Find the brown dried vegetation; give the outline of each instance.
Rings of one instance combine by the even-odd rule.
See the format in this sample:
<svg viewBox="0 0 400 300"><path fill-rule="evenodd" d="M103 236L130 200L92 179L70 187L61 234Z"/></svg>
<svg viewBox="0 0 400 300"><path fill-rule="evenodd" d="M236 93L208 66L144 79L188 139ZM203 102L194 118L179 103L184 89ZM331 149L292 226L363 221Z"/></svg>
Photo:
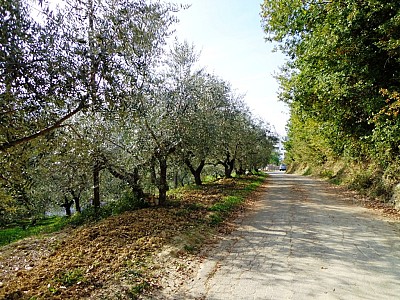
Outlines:
<svg viewBox="0 0 400 300"><path fill-rule="evenodd" d="M224 180L198 188L184 189L170 196L169 203L164 207L155 207L137 210L108 218L93 224L83 226L75 229L71 228L59 233L43 237L29 238L0 248L0 299L136 299L145 291L150 293L159 287L167 269L160 260L160 255L167 247L175 250L169 251L164 263L168 262L168 257L184 255L198 251L217 229L229 231L230 226L226 222L215 227L208 218L210 207L225 196L240 192L253 181L249 178ZM243 210L243 205L239 205L232 213Z"/></svg>

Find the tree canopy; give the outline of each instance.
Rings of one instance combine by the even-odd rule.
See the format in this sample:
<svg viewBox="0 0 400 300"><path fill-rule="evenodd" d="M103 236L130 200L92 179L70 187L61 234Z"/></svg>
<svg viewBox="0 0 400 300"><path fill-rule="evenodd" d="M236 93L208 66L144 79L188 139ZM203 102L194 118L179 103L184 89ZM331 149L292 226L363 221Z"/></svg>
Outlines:
<svg viewBox="0 0 400 300"><path fill-rule="evenodd" d="M289 60L282 69L278 79L281 85L280 98L291 106L291 118L289 124L288 161L301 162L317 165L343 158L348 160L361 162L376 161L383 170L397 161L399 152L398 107L400 48L400 5L399 1L378 0L352 1L348 0L316 1L294 1L266 0L262 5L262 19L267 41L276 41L280 50L287 54Z"/></svg>
<svg viewBox="0 0 400 300"><path fill-rule="evenodd" d="M86 0L60 1L56 8L44 1L0 0L0 40L0 223L6 223L13 219L44 214L63 207L68 215L73 207L79 212L94 206L97 211L103 203L128 202L133 205L141 205L154 193L159 204L166 203L169 186L194 182L201 185L205 175L230 175L258 169L266 165L273 147L274 138L267 124L252 117L242 99L226 81L198 66L199 53L187 42L166 43L171 36L170 25L177 21L176 14L183 7L158 1Z"/></svg>

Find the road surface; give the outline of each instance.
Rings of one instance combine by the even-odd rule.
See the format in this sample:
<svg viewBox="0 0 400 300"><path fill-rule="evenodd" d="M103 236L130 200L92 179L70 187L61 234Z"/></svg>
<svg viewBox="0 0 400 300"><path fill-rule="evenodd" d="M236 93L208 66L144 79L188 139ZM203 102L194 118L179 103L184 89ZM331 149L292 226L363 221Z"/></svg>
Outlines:
<svg viewBox="0 0 400 300"><path fill-rule="evenodd" d="M400 227L398 223L387 220L370 210L352 204L349 200L345 200L323 182L307 177L278 173L272 173L265 188L265 193L254 212L244 218L238 229L219 243L205 261L201 264L196 276L169 299L207 299L211 300L246 299L400 299Z"/></svg>

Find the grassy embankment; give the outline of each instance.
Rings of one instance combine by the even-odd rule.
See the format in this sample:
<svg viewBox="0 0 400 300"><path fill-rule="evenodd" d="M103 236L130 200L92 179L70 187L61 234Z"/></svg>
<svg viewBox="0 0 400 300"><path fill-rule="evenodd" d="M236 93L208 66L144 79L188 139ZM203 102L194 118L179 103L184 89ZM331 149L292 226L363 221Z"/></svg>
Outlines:
<svg viewBox="0 0 400 300"><path fill-rule="evenodd" d="M389 174L388 170L384 170L375 164L373 163L358 163L342 160L338 160L331 162L327 162L323 165L296 164L292 164L289 169L289 172L304 175L310 175L319 177L327 180L331 183L337 185L342 186L350 190L355 191L362 196L367 197L372 200L390 205L393 205L392 200L395 186L398 182Z"/></svg>

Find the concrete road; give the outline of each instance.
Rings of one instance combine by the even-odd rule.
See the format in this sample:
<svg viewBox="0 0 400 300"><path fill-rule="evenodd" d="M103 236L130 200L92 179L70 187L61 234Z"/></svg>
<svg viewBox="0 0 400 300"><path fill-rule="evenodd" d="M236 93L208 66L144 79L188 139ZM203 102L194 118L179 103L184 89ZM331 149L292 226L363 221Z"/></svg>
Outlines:
<svg viewBox="0 0 400 300"><path fill-rule="evenodd" d="M255 211L245 218L239 228L219 244L200 267L194 280L184 286L170 299L207 299L211 300L244 299L400 299L400 224L384 219L370 210L354 205L348 200L344 200L324 183L311 178L272 172L265 190L265 194Z"/></svg>

